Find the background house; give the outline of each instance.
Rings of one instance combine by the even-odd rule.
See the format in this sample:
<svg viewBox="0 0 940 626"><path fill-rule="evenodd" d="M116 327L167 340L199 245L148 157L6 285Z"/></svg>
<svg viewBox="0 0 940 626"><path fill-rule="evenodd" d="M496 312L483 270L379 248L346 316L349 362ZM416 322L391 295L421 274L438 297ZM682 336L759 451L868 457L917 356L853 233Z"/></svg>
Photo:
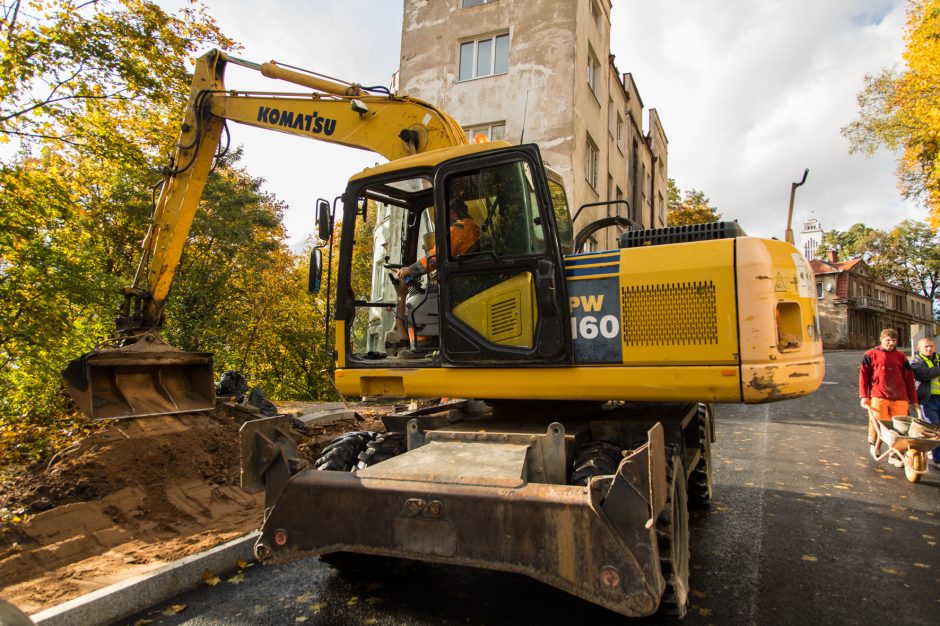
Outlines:
<svg viewBox="0 0 940 626"><path fill-rule="evenodd" d="M825 260L813 259L809 261L816 276L816 290L819 307L820 330L824 348L863 349L877 345L881 329L894 328L899 334L899 346L908 346L924 335L933 336L932 303L930 299L897 286L873 279L867 264L860 258L839 262L835 251L830 250Z"/></svg>
<svg viewBox="0 0 940 626"><path fill-rule="evenodd" d="M395 81L401 94L416 97L443 108L463 125L469 138L505 139L511 143L538 143L547 164L563 176L572 213L585 203L613 200L613 205L590 207L579 215L574 230L607 215L620 215L648 227L660 227L666 224L668 141L655 109L649 109L647 130L643 129L644 107L632 75L619 73L610 51L610 0L434 0L404 0L400 69ZM616 228L597 232L588 249L616 248Z"/></svg>

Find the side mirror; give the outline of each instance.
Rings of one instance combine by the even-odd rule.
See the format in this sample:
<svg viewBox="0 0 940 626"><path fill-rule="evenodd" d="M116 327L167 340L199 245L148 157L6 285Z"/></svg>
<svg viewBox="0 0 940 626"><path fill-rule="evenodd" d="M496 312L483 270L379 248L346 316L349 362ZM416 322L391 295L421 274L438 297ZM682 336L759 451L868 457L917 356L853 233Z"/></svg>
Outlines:
<svg viewBox="0 0 940 626"><path fill-rule="evenodd" d="M328 241L332 234L333 226L331 216L330 205L328 201L324 199L317 199L317 220L318 236L321 241Z"/></svg>
<svg viewBox="0 0 940 626"><path fill-rule="evenodd" d="M322 271L322 249L316 248L311 251L308 279L308 291L312 294L316 294L320 291Z"/></svg>

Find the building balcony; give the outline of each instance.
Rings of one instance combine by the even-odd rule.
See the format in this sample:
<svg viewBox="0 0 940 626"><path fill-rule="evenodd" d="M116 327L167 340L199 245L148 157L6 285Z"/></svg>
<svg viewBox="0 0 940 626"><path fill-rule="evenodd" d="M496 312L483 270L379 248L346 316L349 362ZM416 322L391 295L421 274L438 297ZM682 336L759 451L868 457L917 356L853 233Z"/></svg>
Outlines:
<svg viewBox="0 0 940 626"><path fill-rule="evenodd" d="M866 310L878 312L884 312L886 308L884 301L870 296L856 296L855 301L854 308L858 310Z"/></svg>

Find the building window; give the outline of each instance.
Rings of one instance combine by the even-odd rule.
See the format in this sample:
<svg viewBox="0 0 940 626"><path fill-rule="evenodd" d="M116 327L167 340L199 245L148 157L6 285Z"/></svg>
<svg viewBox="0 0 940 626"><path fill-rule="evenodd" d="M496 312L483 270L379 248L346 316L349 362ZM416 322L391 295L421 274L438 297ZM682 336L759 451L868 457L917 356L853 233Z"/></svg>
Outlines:
<svg viewBox="0 0 940 626"><path fill-rule="evenodd" d="M593 94L598 98L598 89L599 73L600 69L599 64L592 50L589 49L588 53L587 70L587 83Z"/></svg>
<svg viewBox="0 0 940 626"><path fill-rule="evenodd" d="M624 150L624 121L622 117L618 111L616 118L616 140L617 146L621 153L622 154Z"/></svg>
<svg viewBox="0 0 940 626"><path fill-rule="evenodd" d="M479 136L485 136L487 141L495 141L505 139L505 122L500 121L492 124L467 127L464 129L468 139L472 144Z"/></svg>
<svg viewBox="0 0 940 626"><path fill-rule="evenodd" d="M816 289L817 299L822 299L823 297L823 283L821 282L817 282L816 285Z"/></svg>
<svg viewBox="0 0 940 626"><path fill-rule="evenodd" d="M597 190L598 148L589 135L586 142L585 175L587 180L592 188Z"/></svg>
<svg viewBox="0 0 940 626"><path fill-rule="evenodd" d="M589 0L590 10L591 16L594 21L596 26L600 29L601 27L601 18L603 13L596 0Z"/></svg>
<svg viewBox="0 0 940 626"><path fill-rule="evenodd" d="M659 219L661 223L665 224L666 215L664 198L662 194L658 192L658 211Z"/></svg>
<svg viewBox="0 0 940 626"><path fill-rule="evenodd" d="M508 69L508 53L509 37L508 33L487 38L460 43L459 76L458 80L462 81L482 77L507 73Z"/></svg>
<svg viewBox="0 0 940 626"><path fill-rule="evenodd" d="M462 8L469 8L480 5L494 2L497 0L462 0Z"/></svg>

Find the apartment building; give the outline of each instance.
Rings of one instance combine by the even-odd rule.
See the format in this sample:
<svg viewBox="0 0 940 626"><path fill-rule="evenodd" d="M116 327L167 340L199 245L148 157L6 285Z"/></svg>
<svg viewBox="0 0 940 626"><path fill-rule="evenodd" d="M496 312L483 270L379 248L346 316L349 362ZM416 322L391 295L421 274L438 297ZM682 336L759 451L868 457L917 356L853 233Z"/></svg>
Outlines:
<svg viewBox="0 0 940 626"><path fill-rule="evenodd" d="M621 215L647 228L666 225L668 141L655 108L648 111L645 131L643 126L644 106L632 75L620 73L610 52L611 1L603 0L404 0L400 69L397 81L400 93L426 100L444 109L460 122L471 140L480 135L513 143L538 143L545 162L563 176L573 214L584 204L611 202L586 208L576 217L575 230L605 216ZM597 232L588 249L616 248L617 228Z"/></svg>
<svg viewBox="0 0 940 626"><path fill-rule="evenodd" d="M865 262L861 258L839 261L834 250L829 250L826 260L814 259L810 262L815 274L821 336L824 348L863 349L877 345L881 330L892 327L899 332L899 347L909 347L921 337L935 334L931 299L886 282L875 280Z"/></svg>

